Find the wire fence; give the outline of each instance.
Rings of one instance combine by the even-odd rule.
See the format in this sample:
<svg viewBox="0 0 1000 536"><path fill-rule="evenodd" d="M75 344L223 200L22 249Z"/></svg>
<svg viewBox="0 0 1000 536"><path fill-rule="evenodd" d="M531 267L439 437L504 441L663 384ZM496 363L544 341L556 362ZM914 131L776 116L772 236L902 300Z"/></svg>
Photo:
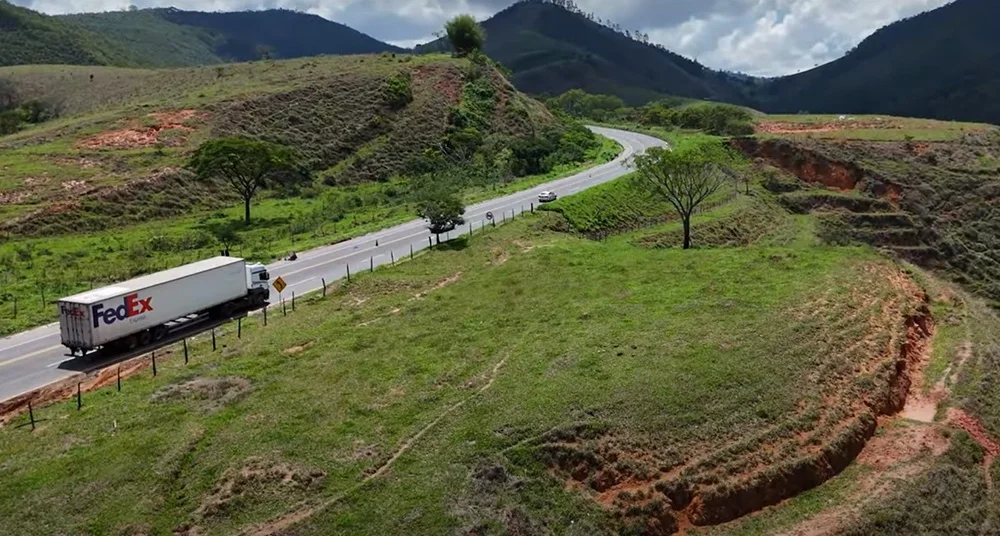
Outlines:
<svg viewBox="0 0 1000 536"><path fill-rule="evenodd" d="M335 264L325 275L319 277L319 286L301 291L290 291L287 300L281 292L276 303L272 301L262 308L230 319L197 327L192 333L184 332L165 341L155 348L142 350L136 354L106 358L109 362L90 371L45 386L0 403L0 426L27 412L28 420L15 427L35 430L43 420L38 413L47 405L75 398L77 411L81 411L85 406L84 394L112 386L118 393L123 390L122 379L147 371L155 378L159 372L158 364L166 357L182 354L186 366L194 359L191 341L210 338L212 353L219 351L220 342L227 337L242 339L245 329L244 320L251 315L260 315L260 327L269 326L269 317L277 313L284 317L296 311L298 301L310 294L317 294L312 301L326 298L331 288L339 281L350 284L352 279L365 272L373 273L382 268L391 268L406 260L414 260L421 252L430 251L460 237L472 238L478 234L513 221L526 212L535 213L535 203L506 208L498 215L489 213L477 222L467 222L461 227L426 239L412 240L377 255L370 255L367 262ZM380 247L377 237L373 242L376 248Z"/></svg>

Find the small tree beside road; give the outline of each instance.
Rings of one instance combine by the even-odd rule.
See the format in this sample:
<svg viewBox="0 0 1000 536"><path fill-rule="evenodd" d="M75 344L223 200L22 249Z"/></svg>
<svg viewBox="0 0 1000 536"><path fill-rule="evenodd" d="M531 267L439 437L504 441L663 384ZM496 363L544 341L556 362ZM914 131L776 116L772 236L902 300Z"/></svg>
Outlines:
<svg viewBox="0 0 1000 536"><path fill-rule="evenodd" d="M652 193L665 199L673 206L682 221L684 237L683 248L688 250L691 246L691 218L698 206L724 186L729 179L729 165L732 161L732 155L719 144L704 144L699 146L683 150L673 150L661 148L652 148L634 158L632 163L641 179L649 188Z"/></svg>
<svg viewBox="0 0 1000 536"><path fill-rule="evenodd" d="M455 17L446 23L445 29L448 40L451 44L456 56L460 57L464 57L478 51L482 51L486 36L484 30L471 15L463 14Z"/></svg>
<svg viewBox="0 0 1000 536"><path fill-rule="evenodd" d="M436 242L440 243L439 235L465 223L463 216L465 208L458 196L453 192L442 186L425 188L418 196L418 215L429 222L428 229L435 234Z"/></svg>
<svg viewBox="0 0 1000 536"><path fill-rule="evenodd" d="M240 137L213 139L202 144L196 151L186 167L202 180L221 178L243 199L245 208L244 222L248 224L250 220L250 208L251 202L259 190L274 185L303 181L308 178L308 174L298 165L296 155L290 148L272 143Z"/></svg>

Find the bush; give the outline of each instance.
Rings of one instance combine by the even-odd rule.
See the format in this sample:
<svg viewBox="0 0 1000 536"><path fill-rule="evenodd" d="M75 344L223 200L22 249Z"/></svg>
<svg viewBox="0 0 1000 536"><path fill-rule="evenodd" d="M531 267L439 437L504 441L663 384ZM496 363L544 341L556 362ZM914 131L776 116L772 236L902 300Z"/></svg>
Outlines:
<svg viewBox="0 0 1000 536"><path fill-rule="evenodd" d="M748 110L735 106L720 104L699 104L690 106L681 110L673 116L676 126L687 129L701 130L714 135L744 135L753 134L752 117Z"/></svg>
<svg viewBox="0 0 1000 536"><path fill-rule="evenodd" d="M456 55L460 57L463 57L477 51L481 51L486 38L484 30L471 15L463 14L465 15L459 15L447 22L445 28L448 40L451 44Z"/></svg>
<svg viewBox="0 0 1000 536"><path fill-rule="evenodd" d="M386 101L392 109L398 110L403 108L410 103L413 99L411 79L408 72L394 75L387 80L385 86L384 90Z"/></svg>

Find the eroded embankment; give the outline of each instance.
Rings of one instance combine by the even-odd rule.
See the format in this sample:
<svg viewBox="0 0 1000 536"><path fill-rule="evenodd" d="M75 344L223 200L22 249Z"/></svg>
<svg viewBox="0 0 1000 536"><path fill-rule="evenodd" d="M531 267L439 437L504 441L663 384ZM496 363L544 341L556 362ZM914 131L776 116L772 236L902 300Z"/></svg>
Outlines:
<svg viewBox="0 0 1000 536"><path fill-rule="evenodd" d="M853 162L844 162L826 155L821 152L787 140L777 139L736 138L731 141L733 146L752 159L762 159L808 183L845 192L855 190L895 203L901 198L902 192L901 186L880 175Z"/></svg>
<svg viewBox="0 0 1000 536"><path fill-rule="evenodd" d="M76 375L28 392L0 403L0 427L5 426L16 417L29 411L29 402L36 411L45 406L71 399L79 394L83 394L116 384L119 379L123 380L135 375L153 366L149 353L123 361L115 366L108 366L87 374ZM157 357L161 360L169 358L172 353L169 349L157 350Z"/></svg>
<svg viewBox="0 0 1000 536"><path fill-rule="evenodd" d="M852 299L836 307L832 296L808 305L808 309L826 308L819 323L827 328L796 351L800 359L806 349L822 360L808 380L817 391L800 402L800 411L763 429L747 430L743 436L724 444L705 444L676 447L649 444L604 426L583 425L550 432L537 441L539 457L571 487L592 497L636 533L652 535L673 534L689 527L722 524L777 503L822 484L848 467L874 435L880 418L903 410L913 378L926 361L934 326L925 292L896 268L870 266L863 269ZM877 282L886 287L887 280L894 289L890 296L875 296L862 289ZM860 337L845 337L842 333L860 325Z"/></svg>

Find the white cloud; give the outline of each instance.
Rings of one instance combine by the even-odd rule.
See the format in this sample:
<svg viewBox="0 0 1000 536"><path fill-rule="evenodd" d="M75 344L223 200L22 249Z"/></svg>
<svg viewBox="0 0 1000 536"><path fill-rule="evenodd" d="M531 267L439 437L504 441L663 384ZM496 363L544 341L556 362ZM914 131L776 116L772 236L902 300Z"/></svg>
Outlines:
<svg viewBox="0 0 1000 536"><path fill-rule="evenodd" d="M712 67L768 76L792 73L835 59L880 27L899 19L947 4L952 0L615 0L575 0L582 10L616 22L625 28L639 30L650 35L651 40ZM207 0L33 0L13 0L19 4L51 14L125 9L132 2L140 7L173 6L181 9L219 11L283 7L313 13L351 26L377 38L403 47L424 42L450 17L460 13L470 13L482 20L508 6L512 0Z"/></svg>

